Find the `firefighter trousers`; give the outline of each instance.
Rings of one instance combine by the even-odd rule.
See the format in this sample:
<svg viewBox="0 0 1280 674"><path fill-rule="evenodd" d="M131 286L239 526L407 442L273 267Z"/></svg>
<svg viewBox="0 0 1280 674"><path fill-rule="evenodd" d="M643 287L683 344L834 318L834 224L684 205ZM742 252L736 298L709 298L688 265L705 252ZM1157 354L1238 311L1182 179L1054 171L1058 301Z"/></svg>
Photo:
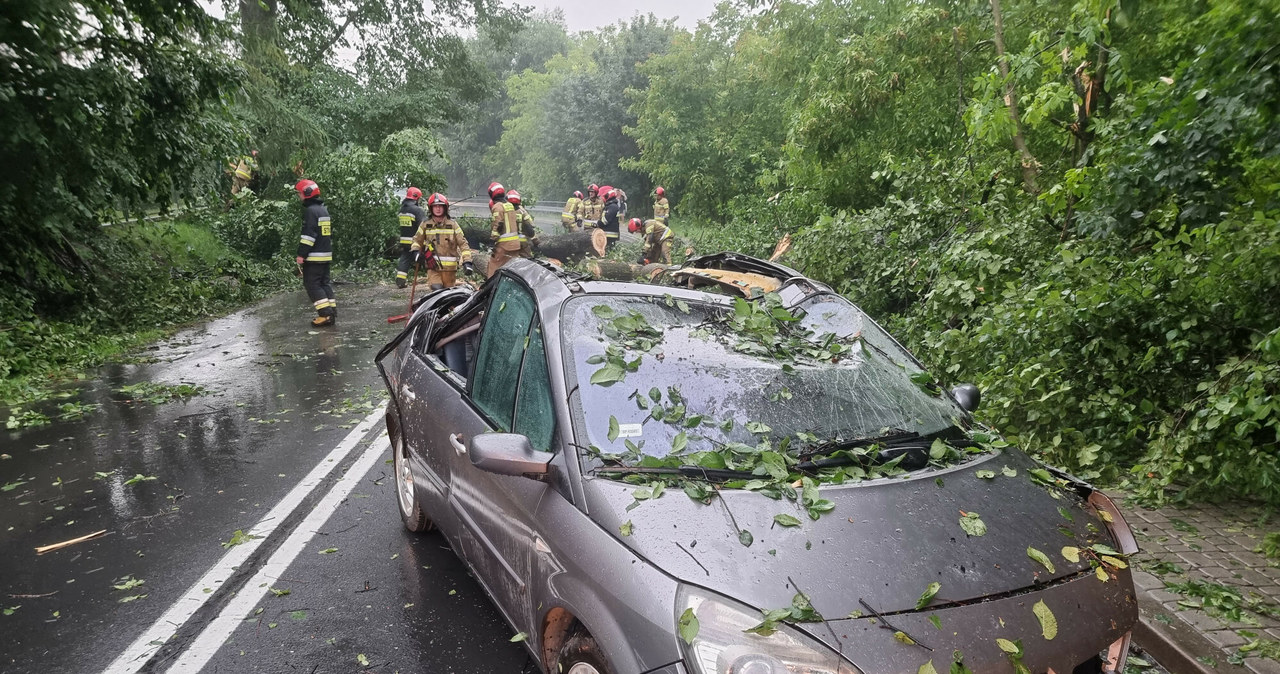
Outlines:
<svg viewBox="0 0 1280 674"><path fill-rule="evenodd" d="M401 250L397 265L396 278L397 285L401 287L406 283L413 264L413 252L410 246L401 244Z"/></svg>
<svg viewBox="0 0 1280 674"><path fill-rule="evenodd" d="M309 262L303 265L303 280L304 286L319 316L323 317L336 316L336 304L334 292L330 276L330 262Z"/></svg>

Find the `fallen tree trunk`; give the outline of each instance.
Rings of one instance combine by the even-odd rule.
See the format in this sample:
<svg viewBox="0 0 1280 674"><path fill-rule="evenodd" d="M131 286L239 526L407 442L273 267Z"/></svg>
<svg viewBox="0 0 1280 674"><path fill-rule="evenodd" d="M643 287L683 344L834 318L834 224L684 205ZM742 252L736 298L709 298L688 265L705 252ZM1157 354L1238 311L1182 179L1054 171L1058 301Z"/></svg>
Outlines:
<svg viewBox="0 0 1280 674"><path fill-rule="evenodd" d="M553 258L569 263L588 257L603 257L606 249L607 238L602 230L593 229L550 235L539 236L539 244L536 251L541 256Z"/></svg>
<svg viewBox="0 0 1280 674"><path fill-rule="evenodd" d="M600 280L631 281L643 274L642 266L633 264L609 260L594 260L587 265L588 272L595 278Z"/></svg>
<svg viewBox="0 0 1280 674"><path fill-rule="evenodd" d="M472 250L478 250L482 246L487 249L492 247L490 236L491 226L488 220L470 216L462 216L456 220L463 232L464 236Z"/></svg>
<svg viewBox="0 0 1280 674"><path fill-rule="evenodd" d="M652 263L641 267L639 275L640 278L649 282L656 282L660 276L668 270L668 266L660 263Z"/></svg>

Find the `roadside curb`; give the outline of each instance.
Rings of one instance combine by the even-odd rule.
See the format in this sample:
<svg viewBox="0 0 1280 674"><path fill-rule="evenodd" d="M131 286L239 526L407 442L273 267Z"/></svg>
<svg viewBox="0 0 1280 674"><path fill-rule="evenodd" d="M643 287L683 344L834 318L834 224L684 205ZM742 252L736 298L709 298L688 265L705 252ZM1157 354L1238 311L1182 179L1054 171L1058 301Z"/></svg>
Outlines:
<svg viewBox="0 0 1280 674"><path fill-rule="evenodd" d="M1150 590L1136 587L1139 609L1139 621L1133 629L1133 641L1168 670L1180 674L1252 674L1248 668L1228 663L1224 652L1191 626L1174 615L1168 623L1154 618L1158 614L1167 613L1159 600L1150 595ZM1210 667L1196 658L1210 656L1217 662L1217 666Z"/></svg>

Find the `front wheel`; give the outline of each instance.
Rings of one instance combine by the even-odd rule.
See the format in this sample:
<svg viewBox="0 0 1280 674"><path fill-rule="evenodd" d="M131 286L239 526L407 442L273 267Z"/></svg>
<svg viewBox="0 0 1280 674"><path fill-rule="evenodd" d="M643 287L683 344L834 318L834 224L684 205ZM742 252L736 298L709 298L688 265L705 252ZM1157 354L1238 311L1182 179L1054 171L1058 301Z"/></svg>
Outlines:
<svg viewBox="0 0 1280 674"><path fill-rule="evenodd" d="M559 670L565 674L612 674L612 670L609 666L595 640L585 629L580 629L565 641L560 650L558 660Z"/></svg>
<svg viewBox="0 0 1280 674"><path fill-rule="evenodd" d="M393 461L396 479L396 489L398 508L405 527L412 532L426 532L432 528L432 523L421 507L417 494L415 478L411 462L407 456L402 438L396 433L392 446L394 459Z"/></svg>

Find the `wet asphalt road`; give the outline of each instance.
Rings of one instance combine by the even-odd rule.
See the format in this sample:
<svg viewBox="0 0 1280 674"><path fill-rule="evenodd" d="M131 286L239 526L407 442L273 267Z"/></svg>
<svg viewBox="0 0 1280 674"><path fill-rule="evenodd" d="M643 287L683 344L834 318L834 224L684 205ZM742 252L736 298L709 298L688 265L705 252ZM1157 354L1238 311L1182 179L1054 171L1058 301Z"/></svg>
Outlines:
<svg viewBox="0 0 1280 674"><path fill-rule="evenodd" d="M302 290L285 293L234 314L184 331L142 353L142 363L108 365L72 390L72 401L99 406L81 419L18 431L0 431L0 534L5 553L0 562L0 670L7 672L102 672L171 607L203 602L182 598L189 590L208 597L190 623L160 649L160 640L145 648L161 655L141 671L162 671L237 592L232 585L246 581L364 450L381 442L381 452L291 564L270 583L284 595L246 586L238 593L265 593L203 670L209 672L349 672L366 670L382 672L520 672L528 658L481 589L438 535L415 536L404 531L397 514L379 410L386 396L371 358L396 330L385 318L405 311L408 295L390 284L337 286L339 321L336 328L311 329L311 306ZM237 530L249 531L366 418L370 429L305 500L224 583L198 589L194 585L229 552L223 546ZM146 381L201 386L208 394L156 404L119 392L120 387ZM39 556L33 549L101 530L101 537ZM52 415L59 400L37 408ZM167 639L177 628L162 625Z"/></svg>

